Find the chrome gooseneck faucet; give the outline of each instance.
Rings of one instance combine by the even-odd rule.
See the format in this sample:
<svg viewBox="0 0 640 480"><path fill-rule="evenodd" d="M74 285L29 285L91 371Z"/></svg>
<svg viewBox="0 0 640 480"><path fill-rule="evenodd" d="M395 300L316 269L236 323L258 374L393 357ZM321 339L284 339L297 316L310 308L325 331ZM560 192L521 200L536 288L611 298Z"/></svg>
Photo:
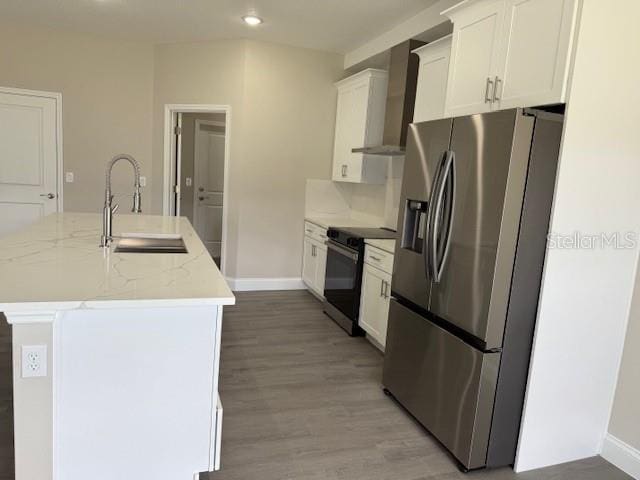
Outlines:
<svg viewBox="0 0 640 480"><path fill-rule="evenodd" d="M120 160L127 160L133 167L135 176L134 185L133 205L132 212L137 213L141 213L140 170L140 165L132 156L125 154L119 154L114 157L108 162L106 172L106 178L105 201L103 209L103 231L100 247L109 247L113 238L112 235L112 225L113 215L117 210L119 206L118 204L112 206L113 196L111 192L111 173L114 165Z"/></svg>

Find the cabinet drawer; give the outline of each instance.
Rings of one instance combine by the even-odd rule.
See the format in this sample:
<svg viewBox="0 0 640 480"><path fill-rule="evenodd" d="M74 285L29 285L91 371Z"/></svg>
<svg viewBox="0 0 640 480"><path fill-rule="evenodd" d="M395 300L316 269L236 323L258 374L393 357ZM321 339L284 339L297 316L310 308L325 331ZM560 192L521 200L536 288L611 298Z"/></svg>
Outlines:
<svg viewBox="0 0 640 480"><path fill-rule="evenodd" d="M323 244L327 239L327 230L323 227L319 226L308 221L305 221L305 235Z"/></svg>
<svg viewBox="0 0 640 480"><path fill-rule="evenodd" d="M393 264L393 254L387 252L377 248L370 245L367 245L365 249L365 257L364 261L369 264L386 272L387 273L392 274Z"/></svg>

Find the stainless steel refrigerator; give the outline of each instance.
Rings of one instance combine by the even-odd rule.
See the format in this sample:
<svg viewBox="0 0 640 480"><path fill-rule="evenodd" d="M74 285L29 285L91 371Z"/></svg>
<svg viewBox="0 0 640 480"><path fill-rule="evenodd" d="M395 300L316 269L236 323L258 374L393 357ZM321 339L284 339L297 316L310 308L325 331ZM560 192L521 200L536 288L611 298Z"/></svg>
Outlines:
<svg viewBox="0 0 640 480"><path fill-rule="evenodd" d="M563 115L539 110L516 109L415 124L410 126L404 170L383 377L383 387L452 453L464 469L510 465L514 463L527 378L563 124Z"/></svg>

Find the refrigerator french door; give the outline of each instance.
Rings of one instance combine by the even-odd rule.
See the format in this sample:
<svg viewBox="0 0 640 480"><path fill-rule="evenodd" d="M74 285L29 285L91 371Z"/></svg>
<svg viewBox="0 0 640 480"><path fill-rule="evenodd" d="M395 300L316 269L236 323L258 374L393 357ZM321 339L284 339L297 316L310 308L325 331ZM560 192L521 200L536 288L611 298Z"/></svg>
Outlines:
<svg viewBox="0 0 640 480"><path fill-rule="evenodd" d="M465 469L512 464L514 460L546 242L562 125L562 115L516 109L411 125L407 147L399 219L383 379L384 387L451 451Z"/></svg>

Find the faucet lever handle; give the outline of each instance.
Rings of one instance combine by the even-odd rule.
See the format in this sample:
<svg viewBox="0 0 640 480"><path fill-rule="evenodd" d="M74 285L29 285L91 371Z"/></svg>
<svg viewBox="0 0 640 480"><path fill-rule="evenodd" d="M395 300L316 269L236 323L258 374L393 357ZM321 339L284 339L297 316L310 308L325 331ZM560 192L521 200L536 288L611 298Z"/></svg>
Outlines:
<svg viewBox="0 0 640 480"><path fill-rule="evenodd" d="M119 206L119 204L115 204L112 208L111 206L111 213L113 214L118 210Z"/></svg>

